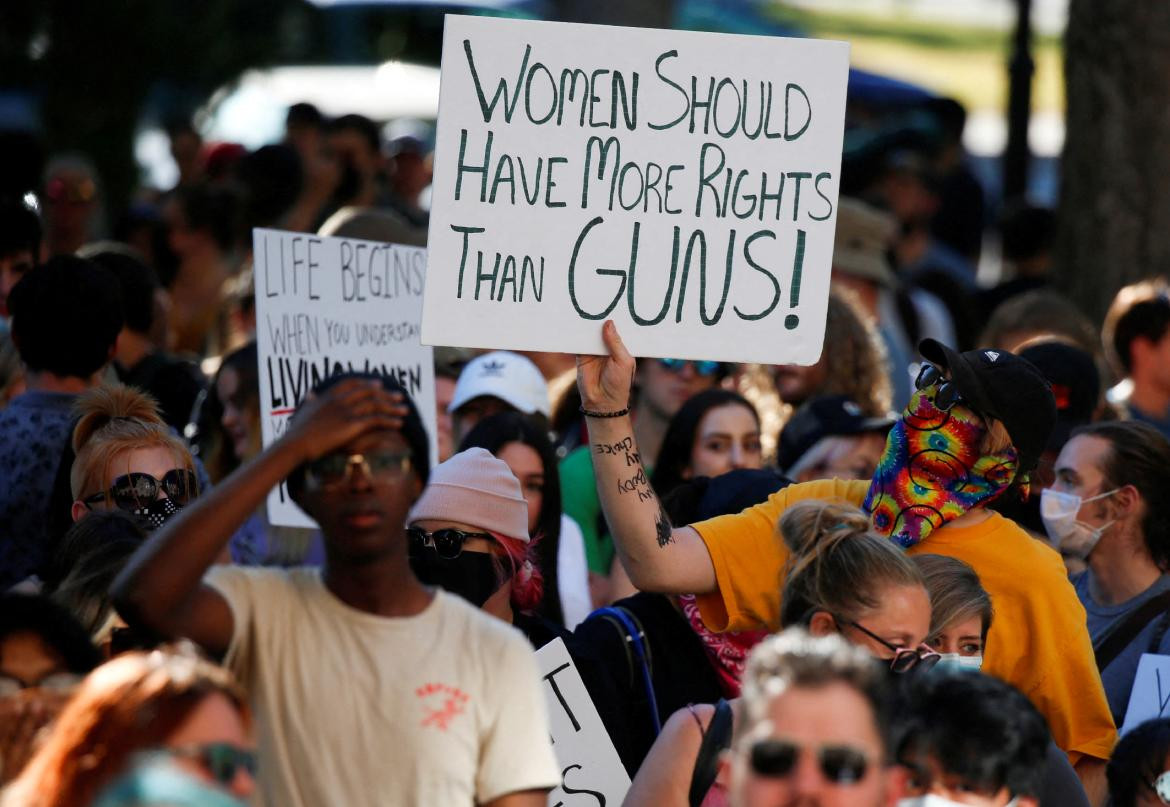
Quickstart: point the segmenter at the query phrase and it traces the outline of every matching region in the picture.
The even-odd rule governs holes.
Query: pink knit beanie
[[[456,454],[433,469],[423,493],[408,515],[408,525],[423,520],[438,520],[459,522],[528,542],[528,508],[519,482],[506,463],[482,448],[476,447]]]

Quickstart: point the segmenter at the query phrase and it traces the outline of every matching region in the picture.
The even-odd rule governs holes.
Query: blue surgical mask
[[[983,655],[969,656],[963,656],[957,653],[942,653],[937,668],[941,669],[944,668],[977,671],[981,669],[983,662]]]

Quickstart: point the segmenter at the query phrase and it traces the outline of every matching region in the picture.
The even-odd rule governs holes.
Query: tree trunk
[[[1067,133],[1063,156],[1059,219],[1056,248],[1056,281],[1089,316],[1100,319],[1117,290],[1123,285],[1170,270],[1170,4],[1163,0],[1071,0],[1065,43],[1065,63],[1067,98]]]

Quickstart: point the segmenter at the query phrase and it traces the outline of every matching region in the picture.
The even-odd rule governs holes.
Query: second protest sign
[[[282,434],[292,413],[318,382],[342,372],[359,371],[392,377],[409,393],[431,438],[431,461],[435,462],[435,389],[432,350],[419,341],[425,249],[376,242],[258,229],[253,234],[262,441],[266,447]],[[271,524],[302,527],[316,526],[291,500],[283,484],[268,497],[268,514]]]

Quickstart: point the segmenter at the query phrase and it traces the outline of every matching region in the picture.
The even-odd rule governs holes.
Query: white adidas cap
[[[528,358],[509,351],[495,351],[477,357],[466,365],[459,376],[448,411],[453,413],[472,399],[484,396],[491,396],[501,399],[524,414],[539,412],[547,417],[550,413],[548,385],[537,366]]]

